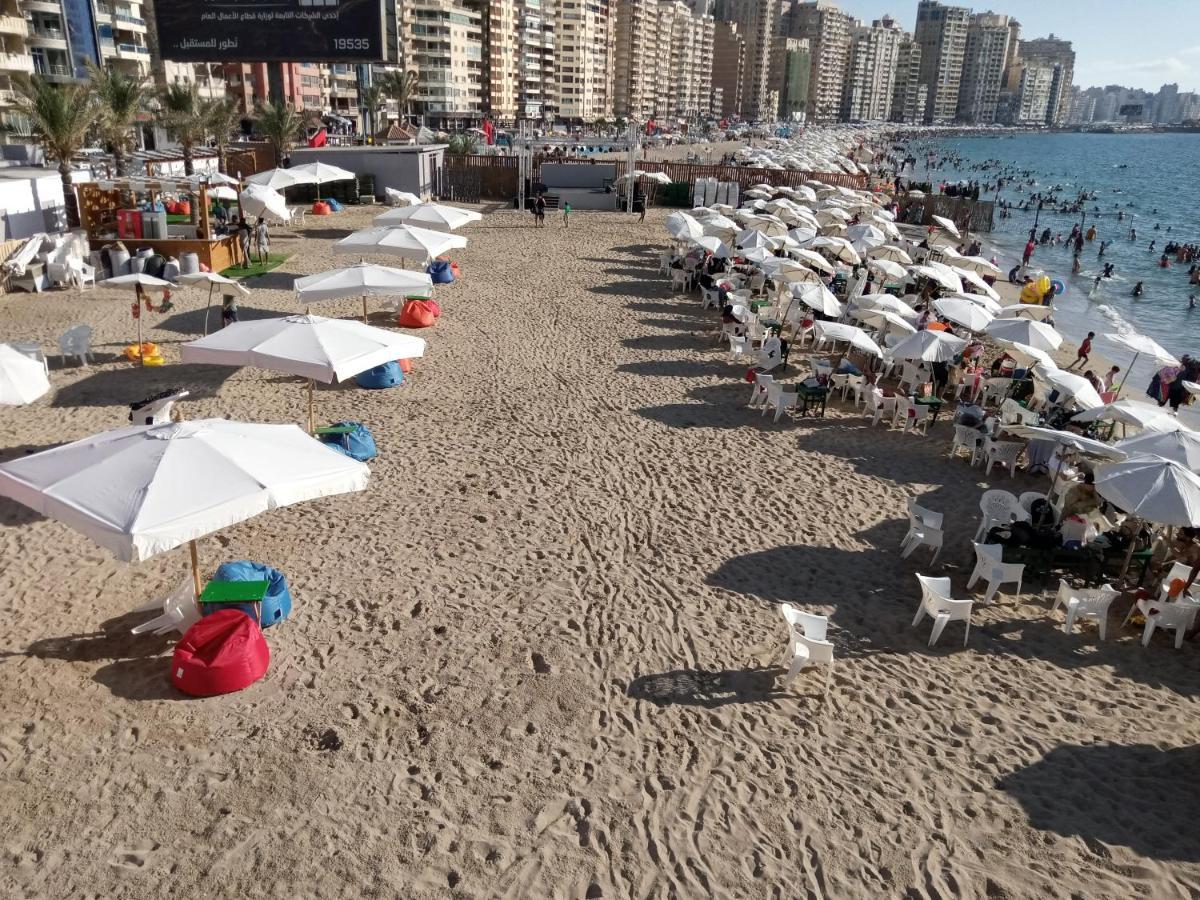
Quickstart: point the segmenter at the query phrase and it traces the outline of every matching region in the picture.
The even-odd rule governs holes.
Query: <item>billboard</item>
[[[386,60],[383,0],[157,0],[155,5],[160,51],[163,59],[180,62],[360,62]]]

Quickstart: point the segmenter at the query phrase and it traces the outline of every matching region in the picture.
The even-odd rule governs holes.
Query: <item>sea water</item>
[[[1188,310],[1188,295],[1195,294],[1200,305],[1200,286],[1188,284],[1187,264],[1177,264],[1172,253],[1170,269],[1158,268],[1162,249],[1168,242],[1200,243],[1200,134],[1027,134],[1011,136],[959,138],[912,145],[919,162],[908,178],[934,183],[967,179],[983,183],[996,181],[995,170],[971,170],[970,165],[999,159],[1005,167],[1031,171],[1035,186],[1008,184],[999,196],[1015,205],[1032,194],[1060,186],[1059,201],[1073,202],[1081,191],[1096,192],[1096,200],[1087,201],[1083,227],[1096,226],[1096,240],[1084,244],[1079,275],[1071,275],[1072,253],[1065,240],[1082,215],[1043,209],[1038,219],[1038,235],[1046,228],[1063,237],[1064,243],[1037,246],[1031,265],[1068,286],[1064,296],[1055,298],[1055,325],[1069,339],[1077,343],[1090,331],[1097,332],[1096,351],[1126,371],[1134,355],[1129,350],[1104,339],[1103,334],[1133,330],[1150,336],[1175,355],[1200,353],[1200,309]],[[1035,218],[1035,209],[1011,211],[1011,217],[1003,220],[996,209],[993,232],[980,238],[993,249],[1005,274],[1018,262]],[[1143,356],[1132,369],[1125,395],[1136,396],[1144,389],[1157,365]],[[927,170],[921,149],[927,147],[962,161]],[[1093,281],[1107,263],[1115,264],[1115,277],[1103,280],[1099,289],[1093,292]],[[1144,294],[1135,299],[1130,292],[1138,281],[1143,282]],[[997,200],[995,190],[980,193],[980,200]],[[1101,259],[1098,255],[1101,240],[1112,242]],[[1130,227],[1136,229],[1136,240],[1129,240]],[[1156,242],[1153,254],[1147,251],[1151,239]]]

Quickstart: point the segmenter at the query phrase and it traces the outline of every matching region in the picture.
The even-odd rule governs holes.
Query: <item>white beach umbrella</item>
[[[50,390],[50,383],[43,363],[24,354],[8,344],[0,344],[0,405],[16,406],[29,404]]]
[[[227,201],[237,201],[238,197],[238,193],[236,189],[223,185],[208,188],[208,198]]]
[[[1057,365],[1051,356],[1044,351],[1022,343],[999,339],[995,341],[1004,348],[1019,363],[1026,366],[1037,364],[1044,366],[1048,369],[1058,369]]]
[[[931,219],[939,228],[956,238],[960,238],[961,235],[957,226],[953,221],[945,217],[937,215],[933,215]]]
[[[992,321],[993,316],[981,307],[961,298],[943,298],[933,302],[932,306],[941,317],[972,332],[981,332],[986,325]]]
[[[1155,431],[1172,431],[1182,427],[1179,421],[1166,413],[1155,404],[1128,399],[1120,399],[1096,408],[1079,413],[1073,417],[1073,421],[1086,423],[1098,421],[1111,421]]]
[[[912,265],[909,272],[920,277],[928,278],[947,290],[956,293],[960,293],[964,290],[961,278],[948,267],[943,266],[939,268],[933,264]]]
[[[966,347],[966,341],[942,331],[923,330],[906,337],[889,350],[889,355],[895,359],[931,362],[949,362]]]
[[[1004,308],[996,301],[990,297],[985,295],[966,292],[960,293],[948,293],[945,297],[964,299],[979,306],[991,314],[995,317],[1000,316]]]
[[[189,286],[208,284],[209,289],[205,315],[203,333],[208,334],[208,321],[214,290],[217,285],[229,288],[247,297],[250,291],[238,281],[210,272],[199,272],[179,276],[180,283]]]
[[[692,243],[718,258],[723,258],[727,259],[731,257],[732,253],[729,247],[718,238],[711,236],[702,236],[693,240]]]
[[[873,248],[866,253],[868,257],[874,259],[883,259],[909,266],[913,264],[913,260],[909,254],[904,248],[894,245],[889,244]]]
[[[1117,442],[1114,446],[1131,456],[1140,455],[1156,455],[1183,465],[1193,472],[1200,471],[1200,433],[1183,427],[1168,431],[1147,430],[1138,435]]]
[[[393,205],[400,206],[407,206],[420,204],[423,199],[414,193],[396,190],[389,187],[385,187],[385,194],[387,198]]]
[[[691,215],[681,212],[676,212],[667,216],[665,222],[668,233],[674,238],[681,241],[697,239],[705,234],[704,226]]]
[[[747,229],[755,230],[774,237],[784,237],[788,231],[787,224],[777,217],[765,214],[743,218]]]
[[[761,248],[754,248],[742,251],[739,255],[744,259],[752,263],[759,264],[775,256],[767,249]]]
[[[824,272],[831,275],[835,274],[835,270],[828,260],[818,252],[803,248],[794,248],[789,251],[789,255],[796,260],[813,269]]]
[[[960,279],[964,286],[969,285],[973,287],[975,291],[987,296],[996,301],[1000,301],[1000,295],[979,274],[972,270],[960,268],[956,266],[951,268]]]
[[[983,275],[989,275],[994,277],[998,277],[1002,274],[1000,268],[985,258],[978,256],[963,256],[955,261],[956,268],[969,269]]]
[[[254,424],[220,419],[119,428],[0,465],[0,493],[74,528],[125,561],[140,561],[189,543],[196,594],[201,589],[195,540],[271,510],[313,499],[366,489],[369,467],[321,444],[295,425]]]
[[[274,189],[261,185],[248,185],[241,190],[239,198],[239,206],[244,216],[261,216],[269,213],[277,218],[287,221],[291,219],[291,212],[287,206],[286,199]]]
[[[880,309],[868,308],[863,308],[858,310],[857,314],[863,322],[878,328],[885,333],[893,333],[906,335],[915,333],[917,329],[914,325],[894,312]]]
[[[1161,364],[1173,366],[1179,365],[1180,361],[1158,343],[1149,337],[1136,332],[1106,333],[1105,339],[1134,351],[1134,355],[1130,365],[1117,389],[1118,393],[1124,385],[1130,371],[1140,355],[1145,354],[1152,357]]]
[[[906,302],[889,294],[865,294],[858,297],[855,302],[859,308],[868,308],[888,311],[907,319],[915,321],[918,317],[916,310]]]
[[[119,276],[100,282],[100,287],[109,287],[131,289],[138,293],[138,298],[147,289],[169,289],[175,286],[170,282],[142,272]],[[141,358],[140,348],[142,344],[142,318],[140,314],[136,317],[137,327],[137,342],[139,349],[139,364],[145,365]]]
[[[458,235],[412,226],[381,227],[359,230],[336,242],[333,247],[334,253],[344,253],[362,255],[375,254],[395,256],[415,260],[423,264],[451,250],[465,248],[467,244],[467,238]]]
[[[810,248],[825,251],[834,257],[852,265],[856,265],[861,262],[861,258],[850,242],[842,238],[834,236],[819,236],[810,243]]]
[[[339,381],[391,361],[423,356],[425,341],[407,334],[381,329],[352,320],[330,319],[308,314],[232,323],[214,334],[184,345],[181,349],[182,362],[234,366],[248,366],[295,375],[308,379],[308,415],[310,432],[314,430],[313,381]]]
[[[830,317],[841,317],[843,310],[843,306],[823,283],[802,282],[792,284],[789,289],[792,297],[808,307]]]
[[[288,171],[295,176],[309,177],[317,186],[317,193],[319,198],[321,184],[339,181],[357,179],[355,173],[345,169],[318,161],[290,168]]]
[[[482,221],[482,214],[474,211],[437,203],[424,203],[415,205],[391,209],[374,218],[375,225],[413,225],[439,231],[452,231],[469,224]]]
[[[1103,406],[1104,402],[1093,386],[1083,376],[1056,368],[1037,366],[1032,371],[1034,378],[1049,385],[1067,398],[1072,399],[1081,410],[1085,410]]]
[[[743,230],[737,223],[723,215],[713,215],[702,222],[704,234],[715,236],[723,240],[729,240]]]
[[[844,225],[853,217],[843,208],[835,206],[818,209],[815,215],[818,222],[825,224],[836,222]]]
[[[316,182],[312,177],[290,169],[276,168],[249,175],[245,180],[247,185],[255,185],[278,191],[299,184],[310,184]]]
[[[1018,424],[1003,426],[1004,432],[1031,440],[1047,440],[1078,453],[1106,460],[1118,460],[1127,458],[1128,454],[1113,445],[1082,436],[1073,432],[1043,427]]]
[[[871,244],[872,247],[882,245],[886,239],[884,233],[878,228],[870,224],[849,225],[846,230],[846,238],[853,242],[863,240],[875,242]]]
[[[907,273],[905,269],[900,263],[885,259],[875,258],[868,258],[867,263],[868,268],[884,277],[894,279],[903,279]]]
[[[1015,319],[1006,319],[996,318],[988,325],[984,332],[995,338],[1028,345],[1047,352],[1053,352],[1061,346],[1063,338],[1054,328],[1044,323],[1021,318]]]
[[[819,235],[816,228],[798,227],[790,230],[787,236],[802,246],[806,246]]]
[[[750,229],[746,229],[737,235],[736,243],[739,248],[747,249],[758,248],[773,250],[779,247],[782,239],[769,236],[763,232]]]
[[[758,265],[769,277],[778,283],[789,285],[808,283],[822,284],[820,276],[809,268],[793,260],[775,257],[764,261]]]
[[[1010,319],[1025,318],[1040,321],[1047,319],[1053,316],[1054,311],[1053,307],[1034,304],[1017,303],[1003,308],[995,316],[1001,319]]]
[[[179,179],[180,183],[186,183],[193,189],[197,189],[202,185],[208,186],[212,195],[211,187],[219,185],[236,187],[239,183],[238,179],[222,173],[213,171],[197,172]]]
[[[1128,513],[1148,521],[1163,525],[1200,527],[1200,478],[1186,467],[1159,456],[1137,456],[1128,459],[1099,466],[1095,471],[1095,487],[1098,494]]]
[[[814,323],[814,333],[818,336],[834,341],[847,342],[854,348],[874,356],[882,357],[883,351],[875,341],[861,328],[841,323],[820,321]]]
[[[298,301],[302,303],[361,297],[363,305],[363,322],[367,321],[366,300],[367,296],[413,296],[428,297],[432,295],[433,286],[431,277],[427,273],[365,263],[332,270],[296,279],[294,285]]]

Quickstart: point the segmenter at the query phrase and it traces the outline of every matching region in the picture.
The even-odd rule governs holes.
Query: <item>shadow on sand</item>
[[[237,370],[231,367],[195,364],[180,364],[167,366],[141,368],[133,366],[98,371],[75,382],[63,386],[57,391],[52,405],[57,408],[121,405],[133,403],[169,389],[179,388],[190,391],[190,400],[216,397],[220,387]],[[112,424],[112,428],[128,424],[127,420]]]
[[[759,667],[737,670],[712,671],[702,670],[679,670],[637,677],[630,682],[626,693],[629,698],[647,701],[659,706],[684,705],[714,708],[732,704],[762,702],[789,698],[789,694],[777,686],[778,680],[786,671],[777,667]]]

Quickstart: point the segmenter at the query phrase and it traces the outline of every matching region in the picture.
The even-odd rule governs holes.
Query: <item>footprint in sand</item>
[[[133,870],[145,868],[153,853],[159,849],[160,845],[155,842],[146,842],[133,847],[118,847],[113,850],[107,861],[110,866]]]

